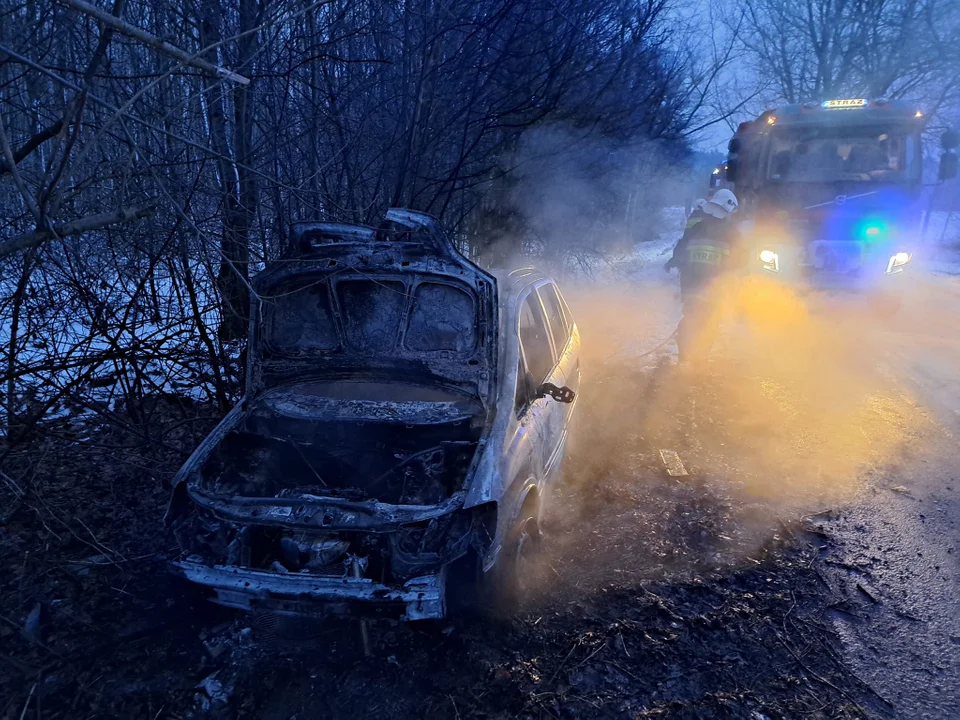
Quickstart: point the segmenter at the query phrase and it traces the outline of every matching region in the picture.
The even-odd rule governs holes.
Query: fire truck
[[[905,276],[919,243],[924,201],[922,134],[926,125],[923,112],[898,100],[838,99],[789,105],[765,111],[754,120],[741,123],[728,145],[728,159],[711,174],[711,188],[728,187],[738,196],[742,231],[751,250],[751,270],[805,288],[863,291],[874,308],[886,314],[896,313]],[[957,134],[949,131],[941,138],[944,152],[940,160],[939,180],[948,180],[957,175]]]

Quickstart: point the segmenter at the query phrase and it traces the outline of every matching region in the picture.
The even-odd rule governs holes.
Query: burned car
[[[462,257],[436,219],[411,211],[390,209],[380,229],[333,223],[295,225],[291,250],[255,277],[245,396],[200,445],[176,475],[166,522],[183,553],[172,565],[175,572],[210,591],[214,602],[241,609],[310,616],[338,612],[392,616],[410,620],[444,617],[451,602],[469,602],[492,589],[514,598],[523,577],[523,566],[538,545],[541,497],[559,475],[579,383],[579,332],[553,280],[529,269],[494,276]]]

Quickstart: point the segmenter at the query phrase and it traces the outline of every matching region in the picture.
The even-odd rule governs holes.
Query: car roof
[[[517,299],[522,292],[530,286],[546,280],[553,281],[549,276],[533,267],[525,267],[511,270],[497,269],[491,271],[497,281],[500,305],[504,306]]]

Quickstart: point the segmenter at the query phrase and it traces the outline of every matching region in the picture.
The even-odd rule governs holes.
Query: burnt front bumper
[[[439,619],[445,617],[445,567],[436,574],[417,577],[395,586],[378,583],[368,578],[339,577],[302,573],[284,573],[221,565],[211,566],[188,560],[171,563],[175,572],[190,581],[214,591],[213,601],[222,605],[247,611],[262,610],[300,616],[316,616],[340,614],[400,616],[404,620]]]

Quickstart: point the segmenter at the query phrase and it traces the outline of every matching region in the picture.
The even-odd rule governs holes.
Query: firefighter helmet
[[[713,216],[722,219],[735,212],[738,208],[738,201],[733,192],[728,189],[721,189],[715,193],[704,207],[704,211]]]

